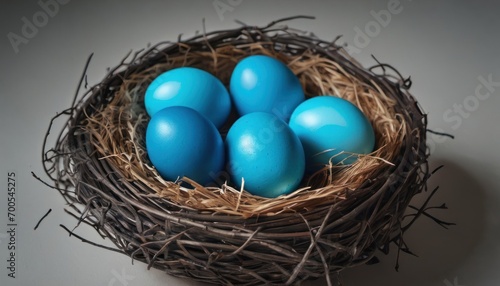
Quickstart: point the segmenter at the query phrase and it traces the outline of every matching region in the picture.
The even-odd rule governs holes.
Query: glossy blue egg
[[[252,55],[243,59],[237,64],[232,73],[230,80],[230,92],[235,106],[239,114],[243,115],[254,112],[264,112],[273,113],[288,123],[289,118],[293,111],[305,98],[302,85],[296,75],[282,62],[272,57],[263,55]]]
[[[291,117],[289,124],[291,128],[297,135],[300,139],[305,150],[307,169],[316,170],[323,166],[328,165],[331,159],[332,164],[352,164],[357,160],[359,154],[366,154],[373,151],[375,143],[375,138],[374,131],[369,121],[359,108],[347,100],[333,96],[318,96],[305,101],[296,108]]]
[[[228,133],[225,141],[229,175],[237,188],[241,188],[242,178],[244,179],[244,189],[254,195],[271,198],[290,193],[298,188],[303,176],[305,167],[304,152],[300,141],[285,122],[273,114],[261,112],[256,112],[242,116],[233,124]]]
[[[191,67],[180,67],[164,72],[154,79],[147,88],[145,95],[145,106],[147,113],[151,116],[166,107],[175,106],[182,106],[189,107],[199,112],[213,122],[217,128],[221,127],[225,122],[230,114],[231,106],[231,99],[228,91],[221,81],[211,74],[203,70]]]
[[[219,132],[212,122],[198,112],[190,108],[179,106],[174,106],[163,109],[155,113],[149,122],[146,131],[146,148],[150,160],[163,178],[169,180],[174,181],[178,178],[185,176],[196,181],[201,184],[205,184],[210,183],[215,175],[223,169],[225,160],[225,155],[224,144]]]

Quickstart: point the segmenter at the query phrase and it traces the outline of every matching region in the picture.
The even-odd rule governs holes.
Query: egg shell
[[[199,112],[213,122],[217,128],[221,127],[228,118],[231,108],[231,99],[228,91],[221,81],[211,74],[201,69],[190,67],[180,67],[164,72],[154,79],[146,89],[145,98],[145,106],[147,113],[151,116],[164,108],[172,106],[182,106],[189,107]]]
[[[228,171],[233,182],[240,189],[244,177],[244,189],[252,194],[263,197],[273,198],[294,191],[299,185],[303,177],[305,166],[304,152],[300,141],[285,122],[273,114],[261,112],[255,112],[243,116],[236,121],[230,129],[225,140],[228,165]]]
[[[179,106],[174,106],[163,109],[155,113],[149,122],[146,131],[146,146],[148,155],[152,163],[164,179],[175,181],[177,178],[185,176],[194,180],[201,184],[206,184],[212,181],[214,174],[218,173],[224,168],[225,156],[224,144],[218,131],[212,122],[198,112],[190,108]]]
[[[243,59],[235,66],[230,79],[230,92],[235,106],[239,114],[243,115],[254,112],[268,112],[276,115],[288,123],[288,121],[292,112],[305,98],[302,85],[296,75],[282,62],[272,57],[264,55],[252,55]]]
[[[369,121],[359,108],[347,100],[334,96],[318,96],[307,100],[302,103],[296,108],[291,117],[289,124],[291,128],[300,139],[305,150],[307,170],[314,170],[329,164],[330,159],[333,164],[353,164],[358,158],[358,154],[366,154],[373,151],[375,144],[375,138],[374,131]],[[338,154],[344,151],[349,153]]]

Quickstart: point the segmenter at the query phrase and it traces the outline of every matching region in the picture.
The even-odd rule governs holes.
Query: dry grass
[[[345,71],[335,62],[315,54],[308,50],[299,55],[289,56],[264,47],[261,42],[238,47],[228,46],[214,49],[212,53],[191,51],[185,44],[185,52],[170,56],[167,63],[153,66],[124,80],[111,102],[89,117],[84,128],[91,136],[101,159],[110,161],[130,181],[141,181],[161,196],[179,205],[196,209],[248,217],[256,215],[271,215],[288,211],[299,211],[303,209],[310,209],[344,199],[347,191],[356,189],[365,181],[391,166],[394,158],[399,152],[403,137],[408,133],[394,107],[397,103],[389,97],[374,83],[366,83]],[[201,68],[217,76],[224,84],[228,85],[231,72],[238,61],[251,54],[263,54],[275,57],[286,63],[299,77],[308,97],[320,95],[336,95],[348,100],[360,108],[371,121],[377,139],[376,150],[350,166],[331,166],[306,179],[299,189],[288,195],[275,198],[265,198],[254,196],[245,191],[241,192],[228,185],[224,184],[219,187],[204,187],[186,177],[181,180],[191,183],[193,188],[181,187],[177,184],[163,180],[148,160],[143,137],[148,118],[143,105],[144,92],[149,83],[159,74],[170,69],[182,66],[189,66]]]

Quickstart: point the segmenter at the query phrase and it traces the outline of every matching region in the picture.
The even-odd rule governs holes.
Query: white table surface
[[[191,37],[197,30],[202,31],[202,19],[206,18],[207,31],[237,27],[235,18],[252,25],[262,25],[279,18],[302,14],[316,16],[316,20],[296,20],[288,23],[293,27],[313,32],[323,39],[333,39],[341,33],[343,41],[356,48],[350,51],[365,67],[375,64],[371,55],[398,68],[401,73],[413,79],[412,92],[429,115],[429,128],[454,134],[455,140],[430,135],[432,152],[431,166],[446,165],[429,182],[430,187],[440,186],[440,190],[432,202],[437,205],[446,202],[450,210],[433,212],[440,218],[458,223],[447,231],[426,218],[420,219],[405,237],[410,247],[419,257],[401,254],[399,272],[395,272],[395,247],[388,256],[381,254],[381,264],[350,269],[343,272],[344,285],[492,286],[500,284],[500,158],[498,149],[500,145],[500,29],[499,4],[495,1],[415,1],[407,0],[357,1],[254,1],[247,0],[173,1],[100,1],[62,0],[49,16],[38,1],[1,1],[0,5],[0,131],[0,285],[204,285],[170,276],[156,270],[147,270],[144,264],[131,262],[126,256],[96,248],[68,235],[58,224],[74,226],[75,221],[63,212],[65,206],[59,194],[41,184],[30,175],[32,171],[44,177],[41,166],[41,143],[50,119],[58,112],[69,106],[85,62],[90,53],[96,53],[88,71],[89,84],[99,83],[108,67],[115,66],[128,51],[144,48],[147,44],[176,39],[179,32]],[[8,278],[7,174],[10,170],[17,173],[16,247],[16,279]],[[79,227],[76,232],[84,237],[106,244],[91,228]],[[23,18],[33,22],[33,16],[39,27],[34,31],[24,27]],[[32,229],[48,208],[53,210],[37,230]],[[314,281],[304,285],[323,285],[324,281]],[[215,9],[214,3],[221,7],[229,5],[225,11]],[[414,199],[416,204],[425,198],[421,196]],[[13,33],[18,36],[12,45]]]

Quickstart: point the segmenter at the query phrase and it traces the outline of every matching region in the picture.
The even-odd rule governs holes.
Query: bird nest
[[[389,65],[378,63],[372,68],[364,68],[346,53],[343,47],[336,43],[322,40],[313,35],[291,29],[276,21],[264,27],[243,26],[236,29],[203,33],[186,40],[159,44],[128,56],[99,83],[76,97],[73,105],[55,118],[67,114],[68,118],[53,148],[44,147],[43,161],[46,173],[69,204],[68,213],[91,226],[117,246],[114,250],[175,276],[224,285],[291,285],[307,279],[325,277],[329,285],[334,274],[345,268],[375,262],[378,251],[387,251],[391,243],[395,243],[399,250],[408,251],[402,235],[425,210],[425,206],[413,207],[414,213],[408,213],[410,202],[415,195],[426,190],[426,182],[429,176],[426,140],[427,123],[425,115],[409,91],[410,82]],[[218,183],[210,187],[203,186],[187,177],[174,182],[162,179],[148,158],[144,140],[148,117],[143,103],[145,91],[149,83],[162,72],[181,66],[197,67],[213,74],[227,86],[233,69],[238,61],[252,54],[270,55],[284,62],[299,77],[307,97],[327,94],[339,96],[354,103],[370,120],[376,134],[376,148],[372,153],[362,156],[353,165],[329,166],[306,178],[298,189],[290,194],[276,198],[263,198],[235,188],[228,182],[224,173],[214,180]],[[230,126],[229,122],[221,131],[223,137]]]

